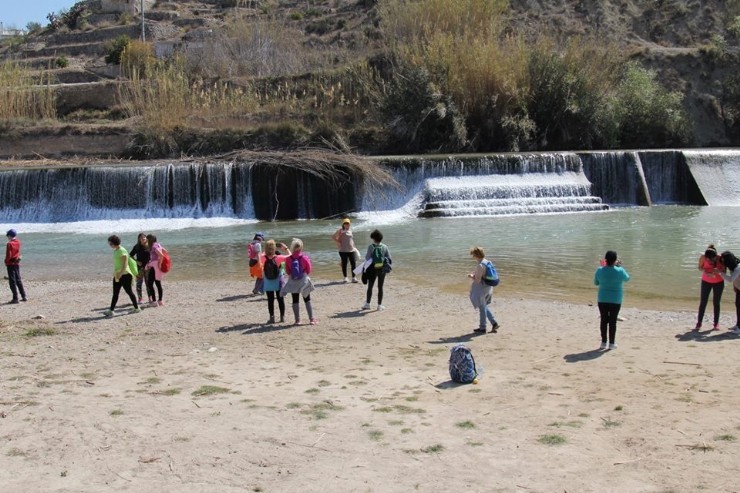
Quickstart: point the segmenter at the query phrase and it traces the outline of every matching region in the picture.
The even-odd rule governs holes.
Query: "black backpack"
[[[279,276],[279,268],[274,257],[272,258],[266,258],[264,265],[264,276],[266,279],[273,280],[277,279]]]

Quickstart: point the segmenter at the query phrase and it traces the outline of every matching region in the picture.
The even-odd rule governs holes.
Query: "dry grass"
[[[25,119],[32,120],[49,120],[56,119],[55,93],[50,86],[50,80],[47,74],[42,75],[40,81],[26,66],[11,60],[0,63],[0,122],[8,122]]]

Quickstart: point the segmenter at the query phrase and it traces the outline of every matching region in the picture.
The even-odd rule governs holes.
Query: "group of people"
[[[740,335],[740,262],[731,251],[725,251],[719,254],[715,246],[711,243],[699,258],[698,267],[701,273],[700,301],[695,331],[699,331],[702,327],[706,308],[711,294],[713,302],[713,330],[719,330],[720,304],[726,281],[732,283],[735,294],[736,324],[731,329],[734,334]]]
[[[132,303],[134,313],[140,312],[143,301],[143,288],[145,284],[149,306],[164,306],[162,280],[164,276],[162,263],[165,255],[165,250],[153,234],[140,233],[137,238],[137,242],[129,252],[121,244],[120,238],[116,235],[108,236],[108,244],[113,250],[113,292],[109,309],[103,312],[106,317],[113,317],[121,289],[125,291]],[[134,279],[136,279],[136,295],[134,295],[133,289]]]
[[[312,266],[310,258],[303,250],[303,240],[293,237],[290,247],[283,243],[278,243],[272,239],[265,240],[265,234],[257,232],[248,246],[249,270],[255,281],[252,293],[256,295],[266,294],[268,305],[268,324],[276,323],[275,304],[277,300],[280,322],[285,322],[285,296],[290,292],[295,325],[301,325],[300,298],[303,298],[310,325],[318,324],[311,300],[311,293],[316,289],[310,277]],[[349,283],[348,263],[351,269],[351,282],[359,282],[356,275],[361,274],[363,281],[367,284],[366,301],[361,309],[370,309],[373,289],[377,281],[377,310],[383,310],[383,290],[385,277],[391,270],[392,259],[388,246],[382,243],[383,235],[377,228],[370,235],[372,242],[367,249],[364,262],[358,266],[359,254],[354,242],[350,219],[345,218],[340,229],[332,237],[339,251],[344,282]]]

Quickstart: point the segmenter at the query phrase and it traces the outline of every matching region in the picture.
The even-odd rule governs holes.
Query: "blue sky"
[[[37,22],[43,26],[48,24],[46,17],[48,13],[71,8],[78,0],[0,0],[0,20],[5,28],[14,27],[23,30],[30,21]]]

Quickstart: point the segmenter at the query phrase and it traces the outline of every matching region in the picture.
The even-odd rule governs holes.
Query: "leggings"
[[[158,295],[158,300],[162,302],[163,294],[163,290],[162,285],[160,280],[155,279],[155,268],[150,268],[147,275],[146,280],[147,291],[148,295],[153,302],[155,300],[154,291],[154,285],[156,284]]]
[[[372,294],[373,286],[377,277],[378,283],[378,305],[381,305],[383,300],[383,289],[384,281],[386,274],[381,271],[371,268],[367,271],[368,273],[368,284],[366,298],[366,302],[369,304],[372,298]]]
[[[697,324],[701,325],[704,317],[706,306],[707,306],[710,292],[713,292],[713,304],[714,316],[713,321],[714,325],[719,324],[720,312],[720,303],[724,287],[724,282],[710,283],[702,280],[701,285],[701,293]]]
[[[285,307],[284,298],[280,296],[280,290],[276,291],[266,291],[268,303],[268,310],[270,318],[274,318],[274,304],[275,298],[277,298],[280,315],[281,319],[283,319],[285,315]]]
[[[355,278],[354,271],[356,267],[355,255],[353,250],[353,252],[339,252],[341,260],[341,265],[343,277],[347,277],[347,265],[349,261],[351,268],[351,273],[353,278]]]
[[[740,327],[740,291],[735,288],[734,289],[735,295],[736,317],[736,327]]]
[[[121,288],[127,293],[135,309],[138,308],[138,304],[132,288],[132,284],[133,278],[131,274],[125,274],[120,277],[119,281],[113,280],[113,293],[111,301],[110,310],[114,310],[118,301],[119,295]]]
[[[598,307],[601,315],[600,326],[601,339],[603,343],[607,343],[607,327],[608,329],[608,342],[614,345],[615,341],[618,314],[621,308],[621,304],[599,302]]]
[[[292,299],[292,303],[295,304],[299,303],[299,293],[291,293]],[[310,293],[308,296],[304,298],[304,301],[305,303],[309,303],[311,301],[310,297]]]

